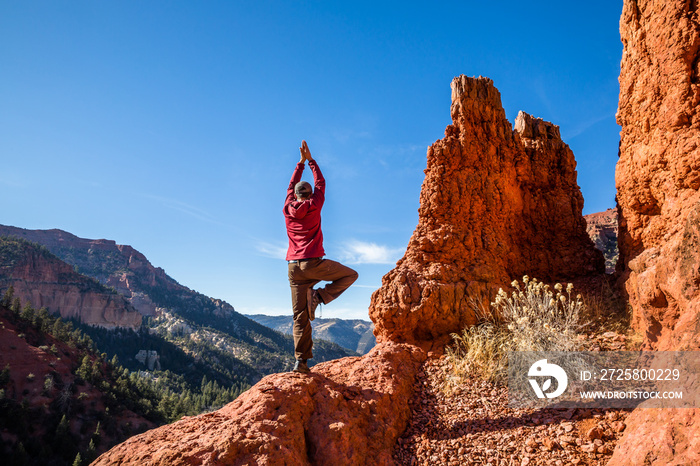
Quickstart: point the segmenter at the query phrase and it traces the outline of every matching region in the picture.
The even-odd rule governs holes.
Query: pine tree
[[[92,433],[92,437],[91,441],[94,440],[96,444],[99,444],[101,439],[101,422],[99,421],[98,420],[96,428],[93,434]]]
[[[0,374],[0,387],[4,386],[9,382],[10,378],[10,366],[11,365],[7,364]]]
[[[22,309],[20,315],[21,318],[28,322],[33,323],[34,323],[35,311],[32,307],[30,302],[27,302],[23,308]]]
[[[9,308],[11,305],[13,300],[14,292],[14,288],[11,284],[3,295],[2,304],[4,307]]]
[[[88,355],[85,355],[82,360],[80,367],[76,371],[76,375],[88,382],[91,378],[91,374],[92,366],[90,358]]]
[[[85,453],[85,457],[86,461],[88,464],[92,462],[97,457],[97,453],[95,444],[93,440],[91,439],[87,450]]]
[[[70,425],[64,413],[56,429],[55,437],[59,438],[64,437],[68,435],[69,433],[69,429]]]
[[[30,459],[25,447],[24,446],[23,442],[20,441],[14,454],[14,464],[22,465],[26,465],[30,464]]]

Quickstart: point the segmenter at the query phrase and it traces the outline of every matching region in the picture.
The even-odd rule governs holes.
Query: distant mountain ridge
[[[226,315],[234,310],[229,304],[219,300],[214,300],[198,293],[182,285],[166,274],[162,268],[153,266],[143,254],[128,245],[118,245],[114,240],[98,239],[94,240],[81,238],[60,229],[40,230],[30,230],[16,227],[0,225],[0,236],[9,236],[22,238],[40,244],[67,263],[76,267],[76,271],[94,278],[103,284],[112,287],[129,300],[136,309],[144,316],[156,316],[156,307],[167,307],[175,297],[164,297],[165,292],[176,293],[180,301],[190,301],[199,297],[201,301],[212,300],[206,306],[210,312],[214,312],[219,315]],[[154,302],[149,292],[156,294],[158,303]]]
[[[172,343],[195,360],[208,362],[209,369],[219,384],[250,386],[268,374],[290,370],[293,364],[293,342],[290,336],[281,334],[244,316],[223,300],[214,299],[183,286],[167,275],[163,269],[152,265],[144,255],[130,246],[118,245],[114,241],[102,239],[98,240],[83,239],[62,230],[32,230],[0,225],[0,235],[24,239],[43,245],[53,254],[79,272],[93,278],[103,285],[113,288],[144,316],[145,338],[150,334],[162,339],[152,345],[162,345],[162,340]],[[141,349],[152,350],[148,347],[138,348],[134,354],[123,354],[116,334],[111,336],[95,329],[85,328],[86,332],[98,343],[109,347],[101,350],[117,354],[125,364]],[[319,342],[315,347],[315,363],[352,354],[340,346],[326,342]],[[169,369],[168,361],[161,358],[163,369]],[[179,366],[183,371],[188,368]]]
[[[328,319],[318,318],[311,322],[314,335],[314,340],[321,339],[335,343],[349,350],[362,354],[368,353],[377,343],[373,333],[374,325],[369,321],[354,319],[349,320],[336,318]],[[292,334],[293,322],[293,316],[271,316],[258,314],[246,316],[261,324],[286,334]]]

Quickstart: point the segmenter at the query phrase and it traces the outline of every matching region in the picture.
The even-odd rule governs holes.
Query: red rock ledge
[[[393,465],[392,448],[407,425],[410,414],[409,402],[412,396],[416,373],[426,356],[422,350],[410,345],[388,343],[376,346],[370,353],[361,357],[350,357],[319,364],[313,367],[310,375],[283,373],[268,376],[227,406],[215,412],[187,418],[131,438],[100,456],[92,465],[245,465],[364,464]]]

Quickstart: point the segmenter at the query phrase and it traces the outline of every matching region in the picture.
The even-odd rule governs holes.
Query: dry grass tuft
[[[566,287],[558,283],[553,288],[525,275],[522,284],[517,281],[511,283],[514,290],[509,294],[501,288],[489,308],[479,305],[477,300],[471,300],[480,323],[463,331],[461,335],[453,333],[454,345],[445,349],[452,366],[452,373],[446,377],[445,391],[451,392],[465,380],[476,375],[493,382],[502,383],[507,379],[508,351],[574,351],[582,349],[578,336],[585,325],[583,321],[585,306],[580,295],[573,295],[573,285],[569,283]]]

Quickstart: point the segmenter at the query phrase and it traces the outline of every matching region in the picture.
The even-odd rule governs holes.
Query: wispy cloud
[[[400,258],[404,251],[402,248],[392,248],[374,243],[352,240],[340,246],[337,251],[340,260],[346,263],[353,264],[393,264]],[[259,241],[255,246],[256,250],[263,256],[275,259],[285,259],[288,245],[284,242],[269,242]]]
[[[258,242],[255,246],[259,253],[266,257],[284,260],[286,256],[287,250],[288,245],[283,242],[277,242],[273,243],[267,242]]]
[[[343,128],[332,131],[332,137],[337,141],[343,144],[347,143],[350,141],[364,139],[368,139],[372,137],[372,132],[367,130],[360,130],[347,128]]]
[[[353,264],[393,264],[400,258],[403,252],[403,248],[390,248],[386,246],[370,242],[366,242],[355,240],[350,240],[341,247],[341,257],[345,262]]]
[[[149,194],[144,194],[143,196],[159,203],[164,207],[178,211],[202,221],[221,225],[222,223],[209,213],[199,208],[175,199]]]
[[[7,186],[11,188],[21,188],[25,187],[25,184],[21,182],[14,179],[8,178],[10,177],[6,178],[2,177],[4,178],[0,178],[0,184],[6,185]]]
[[[562,135],[562,139],[566,142],[582,134],[595,125],[602,121],[606,120],[610,118],[615,118],[615,113],[608,113],[592,117],[579,123],[571,129]]]

